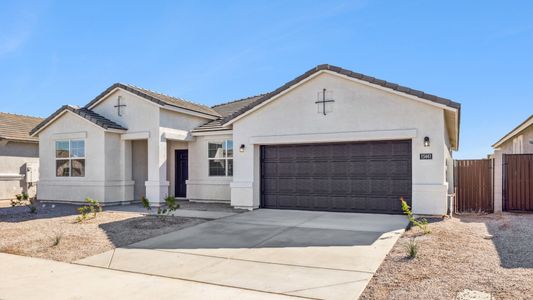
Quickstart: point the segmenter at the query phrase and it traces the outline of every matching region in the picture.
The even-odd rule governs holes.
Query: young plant
[[[407,217],[411,224],[418,227],[422,230],[424,234],[428,234],[432,232],[430,230],[429,228],[428,221],[425,219],[421,219],[419,220],[415,219],[408,204],[407,203],[403,198],[404,197],[400,197],[400,198],[402,209],[404,213]]]
[[[34,213],[33,214],[37,213],[37,207],[35,205],[32,204],[28,205],[28,206],[30,213]]]
[[[172,196],[168,196],[164,199],[165,201],[165,208],[158,207],[157,214],[160,215],[169,215],[178,209],[180,206],[177,202],[176,198]]]
[[[92,214],[92,218],[96,218],[97,214],[97,213],[102,212],[102,208],[99,202],[88,197],[84,201],[89,204],[88,205],[82,206],[77,209],[80,214],[76,219],[76,223],[80,223],[88,219],[89,214]]]
[[[412,259],[416,257],[418,252],[419,245],[418,244],[414,238],[411,238],[405,247],[407,255],[410,259]]]
[[[11,206],[13,207],[18,206],[22,206],[27,205],[26,201],[27,202],[29,198],[29,196],[28,194],[23,192],[23,193],[15,195],[16,199],[11,200]]]
[[[56,234],[53,238],[53,242],[52,247],[58,246],[60,243],[63,236],[62,237],[62,233],[56,233]]]
[[[143,206],[148,212],[149,213],[151,212],[152,208],[151,208],[149,200],[144,196],[142,196],[141,199],[141,203]]]

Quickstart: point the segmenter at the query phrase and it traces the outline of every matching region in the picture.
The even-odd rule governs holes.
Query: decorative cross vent
[[[325,115],[333,110],[332,105],[335,101],[332,96],[333,92],[332,91],[328,91],[324,88],[321,92],[318,92],[317,99],[317,101],[315,101],[315,105],[316,103],[318,107],[318,113],[323,113],[321,114]]]
[[[117,108],[117,112],[118,116],[122,116],[122,112],[121,109],[122,107],[126,107],[126,105],[125,104],[121,104],[121,98],[123,97],[119,96],[118,95],[117,103],[118,104],[113,107]]]

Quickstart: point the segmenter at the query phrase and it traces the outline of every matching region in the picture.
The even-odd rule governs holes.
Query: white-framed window
[[[208,142],[208,168],[209,176],[233,176],[233,140],[226,140],[222,142]]]
[[[523,152],[523,135],[521,135],[513,139],[513,154],[522,154]]]
[[[62,140],[55,142],[56,177],[85,177],[85,140]]]

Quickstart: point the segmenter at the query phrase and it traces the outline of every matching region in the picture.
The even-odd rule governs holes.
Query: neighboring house
[[[523,122],[508,133],[492,146],[495,150],[499,150],[503,153],[508,154],[522,154],[533,153],[533,114]]]
[[[133,201],[145,195],[154,205],[159,205],[168,194],[193,201],[211,201],[231,203],[234,207],[253,209],[258,207],[380,213],[401,213],[399,198],[404,197],[413,207],[414,213],[438,215],[446,214],[449,208],[449,195],[453,190],[452,151],[458,149],[460,105],[449,100],[330,65],[319,65],[272,92],[219,105],[209,107],[125,84],[114,84],[83,107],[63,106],[31,131],[31,135],[40,137],[40,169],[39,200],[80,202],[88,196],[108,204]]]
[[[7,200],[14,199],[16,195],[23,192],[27,193],[31,196],[35,196],[35,183],[38,178],[38,167],[39,153],[38,138],[29,136],[29,131],[44,119],[27,116],[18,115],[6,113],[0,113],[0,200]]]
[[[494,159],[494,212],[500,212],[505,209],[504,204],[506,192],[507,192],[504,187],[504,175],[507,170],[504,170],[504,162],[503,155],[508,154],[533,154],[533,115],[530,115],[527,119],[512,130],[491,146],[494,148],[494,154],[490,156]],[[521,207],[525,210],[533,210],[533,198],[526,199],[528,196],[532,197],[530,187],[527,192],[521,193],[526,198],[520,199],[516,205],[517,207]],[[525,168],[521,171],[516,169],[511,171],[522,173],[521,175],[525,175],[533,171]],[[533,179],[533,174],[532,172],[529,178]],[[523,177],[522,180],[529,181]]]

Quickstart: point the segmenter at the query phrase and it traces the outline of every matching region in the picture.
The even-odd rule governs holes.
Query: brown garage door
[[[411,140],[389,141],[320,144],[278,145],[261,146],[261,206],[267,208],[380,213],[398,214],[402,213],[399,199],[402,195],[410,205],[411,202]]]

